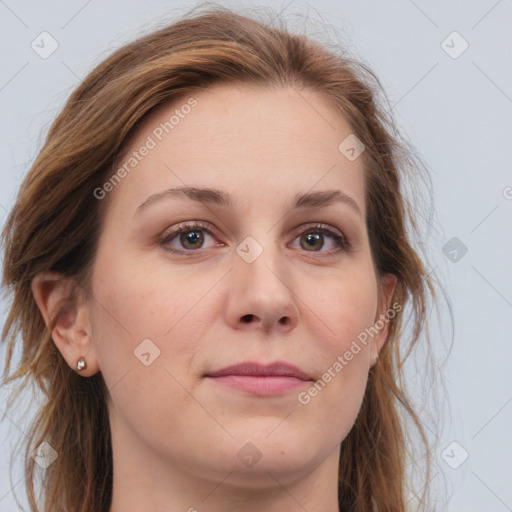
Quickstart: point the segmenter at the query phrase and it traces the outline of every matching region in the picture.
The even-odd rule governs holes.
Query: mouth
[[[268,365],[252,362],[246,362],[230,366],[209,373],[205,376],[213,381],[217,384],[255,395],[264,396],[284,394],[303,386],[312,381],[311,377],[305,372],[296,366],[283,362],[278,362]]]

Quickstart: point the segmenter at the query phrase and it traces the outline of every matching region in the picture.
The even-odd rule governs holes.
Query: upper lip
[[[213,372],[208,373],[206,376],[211,377],[216,377],[232,375],[259,376],[279,376],[294,377],[303,380],[312,380],[306,372],[295,366],[285,362],[278,361],[268,365],[255,362],[245,362],[222,368]]]

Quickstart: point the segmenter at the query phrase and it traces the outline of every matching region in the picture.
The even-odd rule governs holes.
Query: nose
[[[293,289],[293,280],[283,258],[277,251],[268,246],[263,249],[262,254],[253,261],[249,263],[237,254],[234,254],[234,267],[229,277],[229,292],[226,313],[226,320],[234,328],[238,330],[261,330],[268,334],[274,331],[282,334],[291,331],[297,326],[299,313],[296,304],[297,296]]]

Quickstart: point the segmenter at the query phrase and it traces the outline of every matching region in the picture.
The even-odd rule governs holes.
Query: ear
[[[88,304],[82,295],[70,296],[74,283],[71,278],[48,272],[39,274],[32,280],[31,287],[34,298],[48,328],[53,325],[51,333],[53,341],[68,364],[73,370],[77,371],[76,363],[80,358],[84,358],[87,366],[78,373],[83,376],[91,376],[99,371],[99,366],[92,342],[92,332],[90,322],[90,312]]]
[[[385,345],[388,335],[390,321],[396,314],[396,310],[391,308],[391,302],[398,278],[392,274],[386,274],[380,278],[379,291],[380,296],[379,305],[373,328],[377,330],[377,334],[373,338],[371,348],[371,361],[370,368],[376,364],[379,354]],[[400,304],[398,311],[402,308]]]

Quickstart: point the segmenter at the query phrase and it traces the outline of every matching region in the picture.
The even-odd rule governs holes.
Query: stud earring
[[[79,371],[81,371],[87,368],[87,365],[85,360],[82,356],[77,362],[76,365],[76,369]]]

